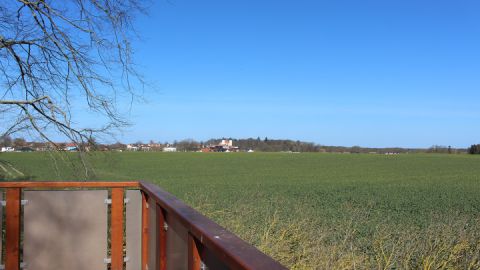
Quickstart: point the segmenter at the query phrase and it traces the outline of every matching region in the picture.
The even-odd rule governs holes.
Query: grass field
[[[94,153],[88,155],[88,161],[95,169],[95,179],[110,180],[148,180],[156,183],[292,269],[480,269],[480,157],[465,155],[435,155],[419,154],[413,155],[333,154],[251,153]],[[76,180],[75,172],[81,170],[75,155],[59,156],[42,153],[9,153],[0,155],[7,177],[31,178],[35,180]],[[24,176],[9,169],[10,164]]]

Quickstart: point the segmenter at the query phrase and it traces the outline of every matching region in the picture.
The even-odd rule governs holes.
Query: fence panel
[[[24,262],[28,264],[28,269],[40,270],[63,269],[75,270],[96,269],[107,269],[107,264],[103,261],[107,256],[107,207],[106,200],[109,193],[105,190],[82,190],[56,191],[24,191],[24,198],[28,201],[24,208]]]
[[[141,269],[141,249],[142,219],[142,199],[141,194],[139,190],[127,190],[126,197],[128,201],[126,205],[126,256],[128,257],[128,261],[126,263],[126,270],[136,270]]]
[[[167,235],[167,246],[166,254],[167,260],[167,270],[188,270],[188,230],[177,220],[173,218],[167,214],[167,218],[166,216],[168,226]]]

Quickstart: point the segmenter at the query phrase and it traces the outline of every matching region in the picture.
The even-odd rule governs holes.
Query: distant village
[[[162,145],[163,144],[154,143],[144,144],[140,143],[134,144],[127,144],[124,150],[129,151],[152,151],[175,152],[179,151],[188,152],[240,152],[239,146],[233,146],[233,140],[222,139],[218,144],[202,145],[193,141],[184,141],[170,145],[169,143]],[[247,152],[250,151],[251,152],[254,150],[248,149]]]
[[[127,151],[146,151],[169,152],[175,152],[179,151],[186,152],[240,152],[240,148],[233,145],[233,140],[226,139],[222,139],[219,143],[202,145],[192,140],[188,140],[172,143],[174,144],[167,143],[163,144],[154,142],[146,143],[139,142],[130,144],[123,144],[119,142],[112,144],[98,144],[94,146],[84,146],[73,143],[55,143],[27,142],[23,140],[13,140],[9,143],[0,142],[3,146],[0,148],[0,152],[23,152],[46,151],[57,150],[71,152],[79,151],[79,148],[83,147],[87,151],[116,151],[120,152]],[[247,152],[253,152],[252,148],[244,151]]]

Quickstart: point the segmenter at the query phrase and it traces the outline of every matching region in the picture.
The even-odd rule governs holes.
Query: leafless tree
[[[0,6],[0,135],[7,135],[21,131],[33,132],[46,141],[56,146],[54,139],[60,134],[80,147],[87,145],[96,135],[108,133],[127,124],[117,105],[137,98],[144,84],[143,78],[137,73],[135,65],[132,60],[133,54],[131,43],[137,36],[132,25],[135,18],[145,10],[145,1],[138,0],[4,0]],[[95,113],[96,118],[86,126],[80,126],[75,113],[81,110]]]

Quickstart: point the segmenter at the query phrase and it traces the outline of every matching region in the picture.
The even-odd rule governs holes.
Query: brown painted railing
[[[141,191],[142,202],[141,211],[141,265],[139,270],[149,270],[186,269],[190,270],[211,269],[287,269],[282,265],[214,222],[207,218],[157,186],[147,182],[0,182],[0,188],[6,190],[5,206],[5,256],[4,263],[7,270],[21,270],[22,236],[22,190],[103,189],[110,190],[110,211],[109,215],[110,223],[110,259],[107,263],[110,270],[122,270],[126,267],[124,249],[126,244],[125,229],[126,223],[124,198],[126,190],[137,189]],[[178,257],[174,259],[171,251],[179,243],[186,246],[179,249],[187,251],[181,259],[185,258],[185,262],[179,263]],[[180,231],[186,235],[185,239],[175,244],[169,237],[173,235],[166,232],[171,229]],[[155,218],[154,227],[148,227],[152,222]]]

